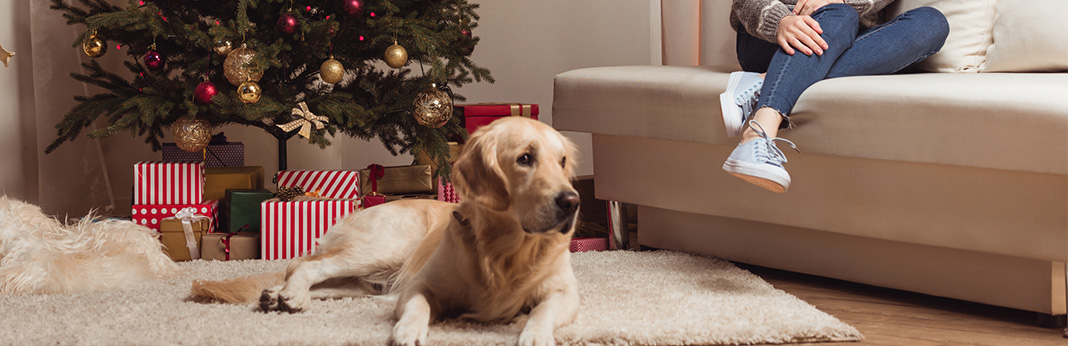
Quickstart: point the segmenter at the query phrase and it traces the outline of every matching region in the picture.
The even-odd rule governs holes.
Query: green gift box
[[[228,233],[239,232],[247,225],[247,232],[260,232],[261,210],[260,202],[273,198],[273,193],[265,189],[227,189],[224,198],[220,214],[223,230]]]

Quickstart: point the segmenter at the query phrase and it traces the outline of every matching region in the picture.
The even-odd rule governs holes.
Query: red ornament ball
[[[164,66],[166,57],[161,53],[157,51],[153,50],[149,50],[145,55],[143,59],[145,65],[149,70],[153,71],[157,71],[161,70]]]
[[[343,11],[348,15],[353,16],[357,16],[361,14],[363,10],[363,0],[343,0]]]
[[[195,89],[195,102],[199,104],[207,105],[212,103],[212,99],[217,93],[216,86],[212,82],[208,81],[204,81],[199,83]]]
[[[288,13],[280,16],[277,24],[280,30],[288,34],[293,34],[298,28],[300,24],[299,20],[294,16]]]

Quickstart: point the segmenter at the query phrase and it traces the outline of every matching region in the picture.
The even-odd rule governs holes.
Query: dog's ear
[[[564,166],[564,170],[569,179],[575,180],[576,176],[578,163],[580,160],[579,155],[579,151],[576,144],[575,144],[564,135],[557,133],[564,146],[566,162]]]
[[[462,199],[469,199],[494,210],[506,210],[509,206],[508,192],[504,179],[504,175],[497,160],[498,140],[492,133],[481,131],[472,136],[466,144],[462,153],[453,166],[453,182],[458,193]]]

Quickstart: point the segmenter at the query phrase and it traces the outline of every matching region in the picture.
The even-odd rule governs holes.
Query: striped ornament
[[[262,258],[267,260],[295,258],[312,253],[318,245],[317,241],[331,227],[343,217],[358,207],[358,200],[329,200],[285,201],[269,200],[261,203],[261,221],[262,233],[261,250]]]
[[[204,175],[204,166],[202,162],[160,162],[142,161],[134,164],[134,189],[133,204],[140,205],[170,205],[199,204],[203,203]]]
[[[357,171],[343,170],[302,170],[298,171],[279,171],[277,177],[277,188],[298,186],[303,188],[305,192],[319,192],[319,196],[323,198],[329,198],[352,199],[359,198],[359,180]]]

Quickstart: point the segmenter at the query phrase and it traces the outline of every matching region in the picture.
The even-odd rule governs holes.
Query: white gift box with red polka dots
[[[205,216],[211,219],[210,231],[213,232],[215,228],[216,212],[218,208],[218,200],[210,200],[200,204],[171,204],[167,205],[161,204],[150,204],[132,205],[131,219],[136,223],[159,232],[161,220],[168,217],[172,217],[179,211],[187,207],[194,207],[197,215]]]
[[[133,205],[184,205],[205,203],[203,199],[204,183],[204,162],[162,162],[142,161],[134,164],[134,182]]]

